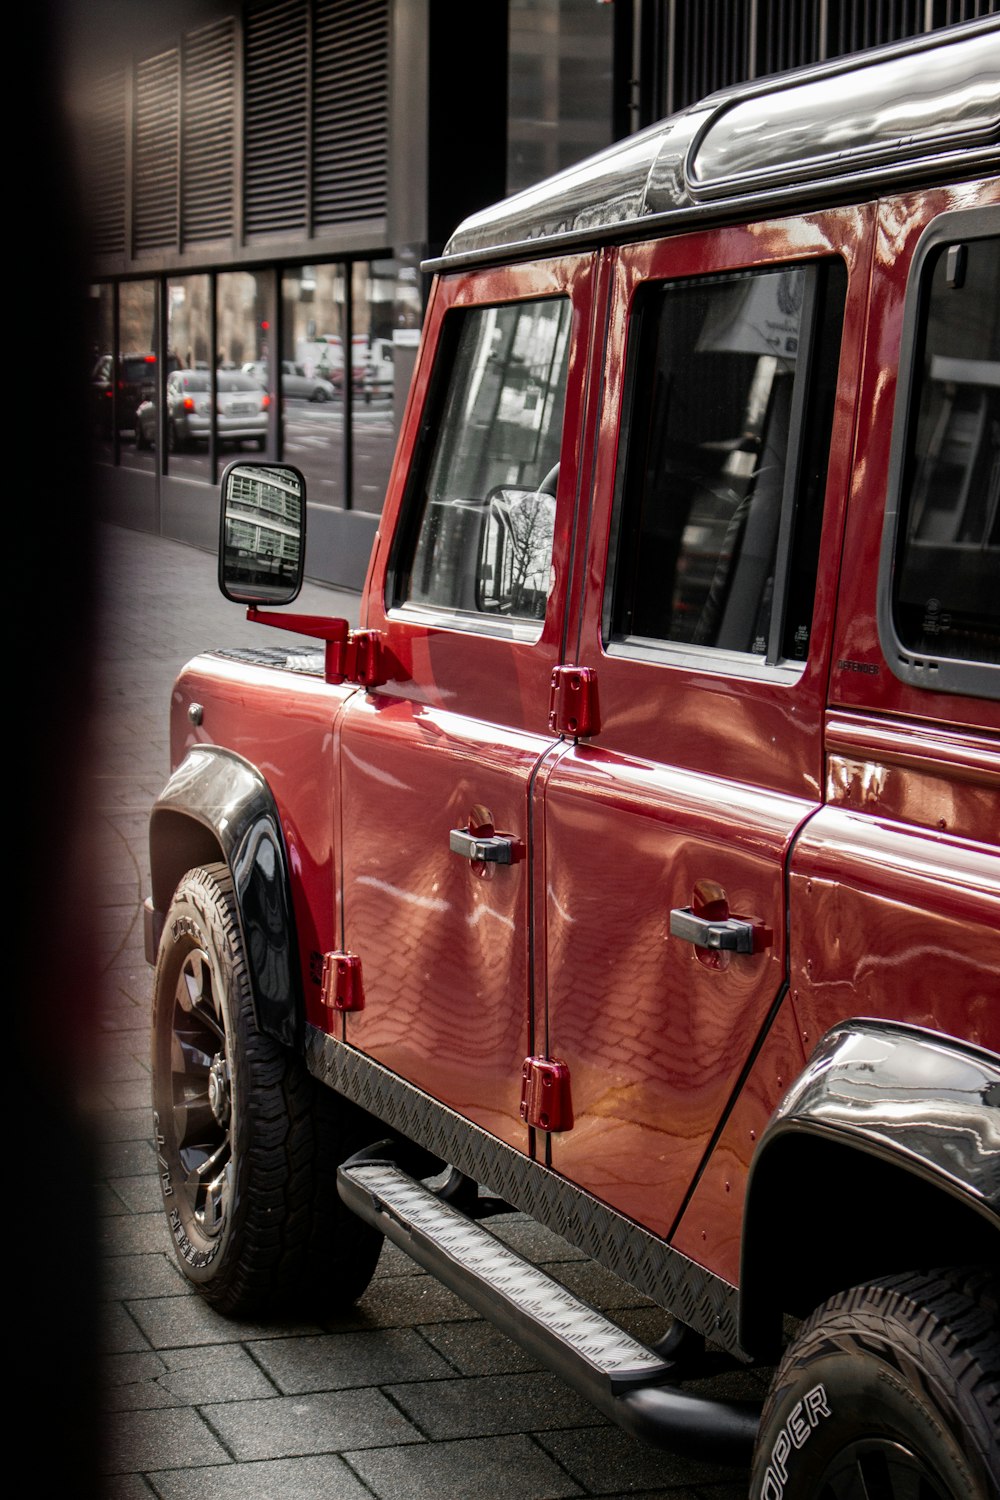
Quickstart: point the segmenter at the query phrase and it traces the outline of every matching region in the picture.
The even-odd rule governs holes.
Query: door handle
[[[471,862],[495,863],[508,865],[514,862],[515,838],[504,835],[480,835],[471,833],[468,829],[451,829],[449,836],[450,850]]]
[[[711,919],[700,917],[689,907],[671,909],[669,929],[671,935],[705,949],[741,953],[753,953],[755,949],[755,929],[752,923],[733,918]]]

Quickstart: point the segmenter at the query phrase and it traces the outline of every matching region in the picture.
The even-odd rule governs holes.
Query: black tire
[[[323,387],[316,387],[312,393],[311,400],[316,403],[324,403],[327,399],[327,394]]]
[[[763,1411],[752,1469],[751,1500],[989,1500],[1000,1497],[1000,1330],[995,1279],[984,1272],[949,1270],[891,1276],[838,1294],[812,1313],[788,1348],[776,1374]]]
[[[375,1268],[383,1238],[346,1209],[336,1192],[336,1166],[371,1139],[364,1114],[314,1081],[300,1059],[256,1028],[232,882],[226,865],[191,870],[181,881],[167,915],[154,980],[152,1072],[154,1123],[164,1205],[181,1269],[210,1304],[227,1315],[260,1314],[297,1304],[347,1304],[362,1294]]]

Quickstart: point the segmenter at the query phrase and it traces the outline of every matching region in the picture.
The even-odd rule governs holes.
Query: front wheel
[[[812,1314],[785,1353],[764,1407],[753,1464],[750,1500],[939,1500],[996,1500],[1000,1493],[1000,1327],[997,1282],[984,1272],[935,1271],[889,1277],[837,1294]]]
[[[299,1058],[257,1029],[232,882],[226,865],[191,870],[181,881],[167,914],[154,980],[152,1071],[154,1123],[164,1205],[181,1269],[207,1300],[225,1314],[245,1316],[285,1306],[302,1297],[350,1302],[362,1293],[374,1271],[382,1237],[350,1213],[336,1194],[336,1165],[367,1142],[362,1115],[314,1081]]]

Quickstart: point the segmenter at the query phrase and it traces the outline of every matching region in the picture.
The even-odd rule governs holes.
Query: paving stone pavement
[[[89,796],[96,818],[98,928],[101,951],[98,1070],[83,1101],[99,1137],[103,1445],[101,1465],[105,1500],[363,1500],[552,1500],[566,1496],[670,1496],[674,1500],[742,1500],[748,1491],[746,1474],[655,1452],[616,1428],[391,1246],[385,1248],[373,1284],[348,1316],[330,1319],[317,1307],[316,1322],[238,1323],[219,1317],[191,1290],[174,1264],[161,1208],[150,1131],[148,1039],[152,974],[144,962],[141,905],[149,890],[147,818],[168,771],[168,708],[172,679],[184,662],[204,647],[275,642],[274,632],[251,624],[217,593],[214,558],[190,546],[103,524],[99,537],[102,565],[101,680]],[[656,1337],[663,1315],[552,1234],[514,1214],[491,1222],[494,1231],[606,1309],[639,1336]],[[357,618],[357,597],[308,584],[296,608]],[[731,1376],[731,1394],[760,1394],[762,1376]]]

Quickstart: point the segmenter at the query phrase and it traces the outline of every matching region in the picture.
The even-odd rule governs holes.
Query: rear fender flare
[[[910,1253],[921,1264],[921,1253],[1000,1257],[1000,1059],[994,1053],[920,1027],[859,1018],[842,1023],[824,1036],[805,1069],[778,1106],[759,1142],[748,1177],[742,1248],[740,1329],[743,1346],[756,1351],[772,1344],[783,1298],[818,1294],[816,1301],[843,1287],[823,1283],[843,1272],[848,1278],[909,1268],[894,1263]],[[782,1310],[802,1315],[802,1309],[787,1305]]]
[[[152,961],[172,895],[184,873],[195,866],[223,859],[232,874],[249,971],[257,1027],[289,1047],[301,1047],[303,1004],[287,858],[276,802],[266,780],[253,765],[231,752],[210,745],[193,747],[169,779],[153,807],[150,820],[151,914],[147,955]]]

